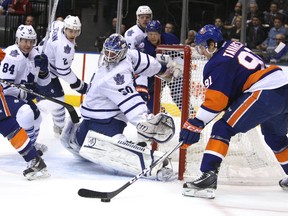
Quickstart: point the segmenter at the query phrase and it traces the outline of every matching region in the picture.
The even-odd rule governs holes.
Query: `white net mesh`
[[[244,134],[238,134],[232,138],[227,156],[222,162],[219,174],[219,182],[227,184],[263,185],[276,184],[283,177],[284,173],[276,160],[274,155],[264,141],[259,128],[256,128]],[[176,132],[175,136],[169,144],[158,145],[159,151],[165,151],[170,148],[178,142],[179,134],[181,126],[181,115],[182,107],[189,109],[189,116],[195,115],[205,96],[205,89],[202,83],[202,75],[203,69],[207,61],[204,57],[199,55],[196,51],[191,48],[191,56],[185,55],[184,48],[179,48],[179,46],[161,46],[156,49],[165,54],[168,54],[172,57],[178,56],[191,62],[185,66],[189,65],[188,70],[191,76],[187,79],[184,73],[184,78],[178,78],[169,83],[161,81],[161,90],[160,103],[161,109],[163,109],[174,117],[176,128]],[[186,157],[179,159],[179,152],[175,153],[172,157],[174,162],[183,163],[184,169],[183,178],[196,178],[200,173],[200,165],[203,153],[209,138],[213,124],[219,117],[204,128],[199,143],[193,145],[187,149]],[[182,104],[182,94],[183,80],[189,84],[189,94],[190,98],[187,105]],[[184,116],[185,120],[188,118]]]

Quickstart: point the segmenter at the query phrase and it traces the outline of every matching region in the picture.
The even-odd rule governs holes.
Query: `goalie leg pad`
[[[150,166],[156,159],[164,154],[158,151],[153,151],[145,147],[140,146],[132,143],[117,139],[113,137],[109,137],[90,130],[88,133],[80,150],[79,153],[82,157],[92,162],[100,165],[104,168],[110,170],[111,169],[120,173],[131,175],[136,175],[140,172],[146,167]],[[147,178],[157,179],[157,174],[164,176],[161,180],[166,180],[173,175],[166,170],[166,175],[158,172],[160,167],[155,167],[151,173],[147,174]],[[164,164],[160,164],[161,169]],[[169,173],[169,177],[165,177],[168,175]]]
[[[76,157],[79,158],[79,153],[80,147],[77,143],[75,135],[76,133],[77,128],[80,126],[80,123],[74,124],[71,119],[70,116],[67,120],[60,137],[60,141],[63,146]]]
[[[175,126],[173,118],[169,115],[165,113],[158,113],[158,114],[147,119],[147,121],[139,122],[136,127],[139,139],[150,140],[154,140],[159,143],[165,143],[167,142],[174,136],[175,132]]]

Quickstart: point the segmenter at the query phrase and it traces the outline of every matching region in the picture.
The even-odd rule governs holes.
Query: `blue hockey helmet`
[[[104,60],[109,63],[117,63],[126,56],[127,50],[128,50],[128,46],[125,39],[124,38],[121,34],[113,33],[115,34],[111,34],[105,41],[103,45]]]
[[[207,43],[208,40],[212,40],[217,43],[223,41],[223,38],[222,33],[220,30],[220,29],[213,25],[209,24],[201,28],[197,34],[196,35],[195,40],[195,44],[197,45],[201,45],[205,44],[205,46],[209,45]]]
[[[146,32],[158,32],[160,35],[162,31],[162,26],[159,20],[150,20],[152,21],[148,22],[146,28]]]

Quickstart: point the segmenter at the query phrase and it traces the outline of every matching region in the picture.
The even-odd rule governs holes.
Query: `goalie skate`
[[[35,158],[28,162],[28,164],[27,169],[23,171],[23,175],[29,180],[33,180],[38,179],[47,178],[51,175],[48,172],[47,167],[44,161],[40,156],[36,156]]]
[[[208,171],[210,172],[204,172],[201,177],[191,182],[188,182],[184,183],[183,188],[183,193],[181,193],[185,196],[188,196],[195,197],[212,199],[215,198],[215,191],[217,188],[217,172],[213,171]]]

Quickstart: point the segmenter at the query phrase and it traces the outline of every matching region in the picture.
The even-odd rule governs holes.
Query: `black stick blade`
[[[82,197],[91,198],[111,198],[109,197],[108,197],[108,193],[106,192],[100,192],[92,190],[82,188],[78,190],[78,195]]]

